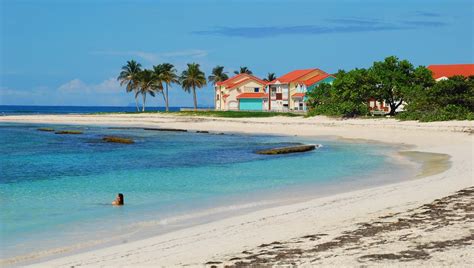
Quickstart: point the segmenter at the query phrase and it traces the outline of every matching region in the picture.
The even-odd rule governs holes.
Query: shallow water
[[[224,135],[153,131],[137,129],[115,129],[72,126],[50,126],[56,129],[71,129],[84,131],[83,135],[58,135],[51,132],[36,131],[39,125],[3,124],[0,128],[0,194],[2,258],[9,258],[51,248],[62,247],[121,234],[131,234],[143,227],[153,227],[154,232],[170,229],[169,225],[184,226],[184,222],[192,223],[212,215],[229,215],[254,208],[269,206],[282,199],[298,196],[303,192],[309,196],[322,191],[356,184],[375,185],[387,181],[387,174],[398,174],[400,167],[393,164],[388,154],[396,149],[383,144],[351,143],[326,139],[305,139],[293,137],[246,135]],[[255,154],[255,150],[287,145],[296,142],[323,144],[321,148],[307,153],[273,156]],[[102,142],[101,138],[107,134],[132,138],[137,143],[129,145]],[[109,205],[119,191],[125,195],[125,207],[113,207]]]

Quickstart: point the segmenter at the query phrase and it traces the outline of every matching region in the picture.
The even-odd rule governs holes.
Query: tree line
[[[196,89],[205,87],[208,81],[214,84],[218,82],[224,81],[229,78],[223,66],[216,66],[206,80],[205,73],[200,69],[200,65],[196,63],[191,63],[187,64],[187,68],[179,75],[173,64],[169,63],[164,63],[152,66],[152,69],[144,69],[141,64],[134,60],[130,60],[123,66],[117,79],[121,86],[125,86],[127,92],[134,94],[137,111],[140,111],[138,99],[140,95],[142,98],[142,106],[141,111],[145,111],[147,94],[154,97],[158,94],[163,96],[166,111],[169,111],[169,89],[173,84],[181,86],[183,90],[193,95],[193,100],[194,110],[198,109]],[[233,73],[237,74],[252,74],[252,71],[245,67],[239,67],[241,68]],[[276,78],[275,73],[269,73],[265,80],[270,81]]]
[[[398,118],[425,121],[474,119],[474,77],[467,77],[458,76],[437,82],[433,79],[431,71],[423,66],[414,67],[408,60],[399,60],[396,56],[391,56],[382,61],[376,62],[368,69],[358,68],[348,71],[341,70],[335,74],[336,78],[332,84],[321,84],[307,93],[307,103],[310,115],[323,115],[351,117],[369,114],[368,100],[372,98],[380,102],[384,101],[391,108],[387,115],[395,116],[398,108],[404,103],[404,111],[398,114]]]

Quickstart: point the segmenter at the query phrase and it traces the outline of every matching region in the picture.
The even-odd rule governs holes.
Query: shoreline
[[[338,194],[293,204],[275,207],[212,222],[138,241],[52,260],[38,265],[114,265],[118,262],[137,265],[154,264],[166,265],[203,264],[217,256],[225,256],[277,240],[287,240],[315,230],[346,228],[361,220],[388,212],[402,211],[447,195],[472,185],[472,154],[469,150],[472,146],[472,130],[474,126],[472,122],[447,122],[427,123],[399,122],[389,119],[364,119],[338,120],[323,118],[248,118],[242,119],[200,118],[151,114],[151,115],[78,115],[40,116],[8,116],[0,118],[0,122],[39,123],[120,126],[126,126],[182,128],[193,130],[303,136],[308,137],[331,136],[353,139],[358,139],[410,146],[410,151],[416,151],[447,154],[451,156],[452,165],[447,171],[419,179]],[[341,210],[348,212],[338,218],[330,213]],[[309,223],[316,218],[321,218],[326,215],[325,220],[314,225]],[[221,241],[218,235],[225,235],[227,241]],[[133,252],[124,258],[123,252]],[[208,250],[204,250],[209,243],[213,245]],[[137,248],[146,248],[145,252],[138,251]],[[200,240],[196,240],[196,236],[201,237],[205,244]],[[234,227],[239,221],[243,226]],[[260,234],[252,236],[257,229]]]

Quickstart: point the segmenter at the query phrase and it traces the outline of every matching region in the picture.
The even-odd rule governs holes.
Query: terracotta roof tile
[[[318,82],[327,78],[328,77],[332,77],[331,75],[326,73],[322,73],[308,79],[303,82],[306,86],[310,86]]]
[[[294,93],[292,96],[292,98],[304,98],[305,97],[305,93]]]
[[[316,69],[306,69],[302,70],[296,70],[288,73],[282,76],[271,82],[269,83],[273,83],[277,81],[278,81],[281,83],[289,83],[295,81],[299,78],[313,71],[318,70]]]
[[[466,77],[474,75],[474,64],[448,64],[444,65],[429,65],[427,68],[432,71],[433,75],[433,78],[436,79],[443,77],[450,77],[458,75],[464,76]]]
[[[233,88],[245,82],[253,81],[262,85],[266,85],[266,82],[252,75],[246,74],[238,74],[224,81],[216,83],[217,86],[225,86],[227,90],[228,89]]]
[[[264,93],[241,93],[235,98],[240,99],[244,98],[249,99],[259,99],[268,98],[268,94]]]

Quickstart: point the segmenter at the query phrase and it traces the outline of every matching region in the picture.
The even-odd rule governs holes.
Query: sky
[[[122,66],[132,58],[147,68],[166,61],[174,64],[180,74],[189,62],[199,63],[207,76],[215,65],[223,65],[230,75],[241,66],[247,66],[256,76],[263,77],[272,72],[279,76],[296,69],[319,68],[332,74],[340,69],[366,68],[390,55],[409,60],[416,66],[421,65],[474,62],[474,1],[447,0],[375,1],[297,1],[230,0],[210,1],[85,0],[81,1],[37,0],[0,0],[0,105],[68,105],[91,106],[121,106],[134,105],[134,95],[126,93],[116,80]],[[192,96],[175,85],[170,91],[170,106],[192,106]],[[198,92],[198,104],[202,107],[213,107],[213,86],[209,84]],[[163,106],[162,96],[147,100],[147,106]]]

